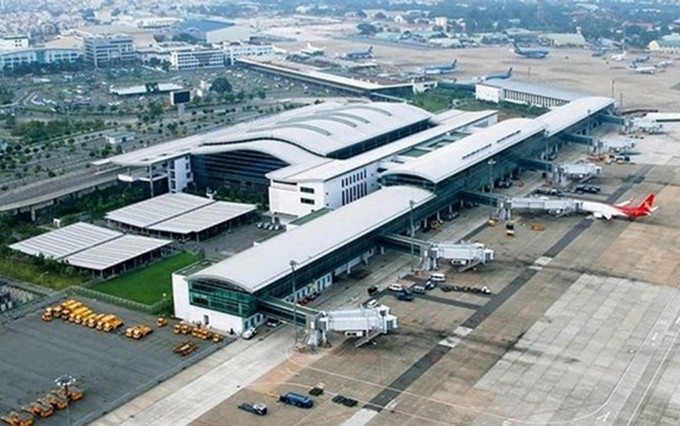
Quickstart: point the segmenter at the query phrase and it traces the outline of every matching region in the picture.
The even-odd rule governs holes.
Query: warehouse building
[[[120,228],[138,233],[169,238],[179,241],[200,241],[211,237],[244,223],[252,222],[256,209],[256,205],[218,201],[184,193],[169,193],[109,212],[106,217],[110,224]]]
[[[579,93],[553,88],[553,87],[519,81],[506,79],[507,80],[496,79],[489,80],[476,84],[475,89],[475,93],[476,99],[495,103],[506,102],[550,108],[564,105],[575,100],[587,96]]]
[[[10,248],[28,255],[50,259],[73,266],[80,269],[89,271],[100,277],[105,277],[131,269],[160,257],[169,252],[172,241],[132,235],[125,235],[120,232],[81,222],[74,224],[12,244]]]

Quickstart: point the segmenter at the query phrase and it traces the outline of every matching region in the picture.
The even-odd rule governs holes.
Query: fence
[[[79,287],[72,287],[66,290],[71,294],[68,295],[77,295],[101,301],[118,306],[146,313],[151,314],[157,314],[168,308],[172,307],[173,303],[171,298],[166,298],[152,305],[148,305],[130,300],[96,291],[89,288]]]
[[[36,299],[0,314],[0,323],[6,323],[10,321],[16,320],[28,314],[55,304],[64,299],[76,295],[102,301],[111,304],[149,314],[155,315],[172,308],[173,302],[171,298],[166,298],[152,305],[148,305],[103,293],[85,287],[74,286],[58,292],[52,293],[43,297],[37,297]]]

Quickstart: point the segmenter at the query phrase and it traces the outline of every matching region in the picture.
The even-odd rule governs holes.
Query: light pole
[[[614,79],[612,79],[611,82],[611,98],[615,99],[615,84],[616,80]]]
[[[489,166],[489,193],[490,205],[492,213],[493,213],[493,199],[492,195],[493,189],[493,167],[496,163],[497,162],[493,159],[489,159],[487,163]]]
[[[295,269],[298,264],[295,260],[290,260],[289,264],[290,264],[292,274],[291,275],[293,295],[293,312],[294,316],[293,320],[294,332],[294,344],[297,345],[298,339],[297,316],[297,305],[296,290]]]
[[[413,200],[409,200],[410,212],[410,245],[411,267],[411,271],[414,272],[414,237],[415,233],[414,224],[414,220],[413,211],[415,203]]]
[[[66,374],[60,376],[55,379],[55,384],[64,390],[66,400],[67,426],[71,426],[70,415],[70,401],[69,392],[68,388],[76,383],[76,379],[74,377]]]

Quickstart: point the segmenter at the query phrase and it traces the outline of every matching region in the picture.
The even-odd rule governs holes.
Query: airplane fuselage
[[[609,220],[616,217],[620,217],[632,219],[638,217],[649,216],[651,212],[650,208],[640,207],[626,207],[616,206],[598,202],[584,200],[581,207],[582,211],[589,212],[596,218]]]

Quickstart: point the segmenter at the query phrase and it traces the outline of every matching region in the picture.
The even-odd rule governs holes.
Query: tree
[[[211,83],[210,91],[212,91],[220,94],[224,94],[232,92],[232,86],[230,82],[224,77],[218,77]]]

